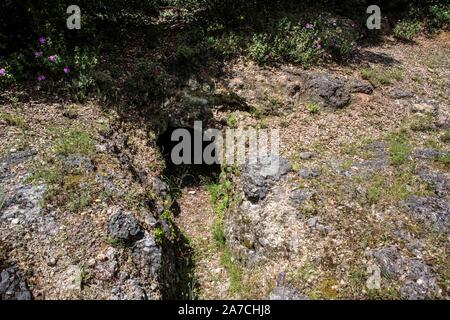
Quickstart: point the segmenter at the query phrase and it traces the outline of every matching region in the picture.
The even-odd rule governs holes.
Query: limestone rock
[[[306,93],[314,100],[322,106],[334,108],[335,109],[344,107],[349,104],[351,100],[351,96],[347,88],[344,80],[336,76],[322,73],[311,75],[307,81]]]
[[[142,233],[142,229],[139,224],[139,223],[134,217],[131,213],[122,211],[120,211],[111,216],[108,225],[109,233],[113,238],[125,241],[130,241],[134,240],[139,237]]]
[[[436,228],[443,232],[450,233],[450,202],[446,199],[435,197],[426,196],[426,197],[412,196],[406,200],[402,202],[402,206],[415,218],[423,223]]]
[[[288,160],[274,156],[265,157],[252,164],[248,163],[244,165],[242,171],[244,192],[247,199],[255,203],[265,198],[268,192],[270,185],[275,181],[277,181],[291,170],[291,167]]]
[[[17,267],[10,267],[0,272],[0,300],[31,300],[32,297],[27,285]]]

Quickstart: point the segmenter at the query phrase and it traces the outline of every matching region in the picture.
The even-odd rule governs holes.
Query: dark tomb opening
[[[203,153],[206,147],[214,143],[214,137],[212,141],[198,141],[195,137],[195,132],[203,138],[203,133],[193,128],[187,128],[169,127],[157,137],[157,144],[166,163],[166,167],[163,174],[173,187],[174,183],[178,188],[197,186],[206,183],[217,182],[221,171],[221,165],[217,163],[209,164],[205,163],[203,157]],[[184,151],[187,151],[187,155],[191,154],[189,163],[174,164],[172,155],[172,151],[178,144],[178,149],[174,150],[176,155],[185,156]],[[189,132],[190,139],[187,142],[182,139],[176,141],[172,141],[172,133],[178,129],[183,129]],[[200,164],[195,164],[194,159],[196,155],[202,159]],[[187,143],[183,146],[190,146],[189,150],[186,148],[181,148],[180,143]],[[201,148],[195,148],[195,144],[201,145]],[[211,155],[216,156],[215,151]],[[198,153],[201,149],[201,155]],[[176,152],[181,149],[181,152]]]

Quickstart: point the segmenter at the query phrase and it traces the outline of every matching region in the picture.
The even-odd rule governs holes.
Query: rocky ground
[[[28,99],[19,92],[4,93],[0,113],[0,299],[109,299],[214,298],[333,299],[447,299],[449,295],[450,131],[450,40],[447,32],[430,39],[421,39],[415,44],[401,43],[388,38],[377,46],[360,48],[348,64],[305,70],[292,66],[260,67],[241,58],[230,63],[221,78],[191,80],[183,91],[166,102],[167,116],[156,124],[125,117],[91,102],[84,104],[69,104]],[[281,133],[281,165],[277,172],[268,175],[263,162],[225,170],[219,179],[216,174],[186,186],[181,178],[167,170],[157,138],[168,127],[191,126],[193,120],[205,120],[205,126],[279,128]]]
[[[1,159],[1,217],[1,266],[6,269],[1,274],[1,297],[48,299],[154,299],[179,296],[177,281],[184,271],[178,270],[182,264],[177,262],[178,251],[172,249],[170,244],[163,244],[167,235],[174,243],[178,241],[170,223],[164,216],[165,205],[156,193],[162,192],[159,187],[162,183],[157,177],[159,160],[142,125],[121,123],[117,124],[114,113],[106,114],[93,104],[79,105],[50,104],[41,102],[30,101],[3,105],[2,110],[1,134],[3,143]]]

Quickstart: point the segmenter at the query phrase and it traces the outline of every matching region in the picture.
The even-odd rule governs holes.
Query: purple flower
[[[47,78],[43,75],[39,75],[37,78],[38,81],[43,81]]]
[[[46,43],[46,38],[44,37],[40,37],[39,40],[40,44],[43,45]]]
[[[305,25],[306,29],[312,29],[313,27],[313,25],[309,23],[308,23]]]
[[[36,51],[34,52],[35,58],[37,58],[41,57],[43,53],[41,52],[43,51]]]
[[[68,67],[64,67],[63,72],[64,70],[65,75],[66,74],[70,73],[71,69]]]
[[[321,49],[322,47],[320,43],[317,43],[317,49]]]
[[[52,55],[48,57],[48,60],[52,62],[56,62],[57,58],[57,55]]]
[[[3,68],[1,68],[0,71],[0,76],[5,76],[6,74],[6,70]]]

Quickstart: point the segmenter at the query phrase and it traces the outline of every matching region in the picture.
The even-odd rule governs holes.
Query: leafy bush
[[[249,54],[251,58],[260,64],[263,64],[270,60],[274,61],[298,63],[305,66],[309,66],[313,62],[318,60],[321,54],[321,47],[320,38],[317,31],[313,29],[313,25],[309,24],[302,26],[298,24],[294,25],[286,18],[281,20],[274,26],[272,36],[270,36],[266,33],[255,34],[252,39],[249,49]]]
[[[258,33],[253,36],[249,49],[249,54],[251,58],[260,64],[266,63],[268,61],[289,62],[299,64],[307,67],[319,61],[325,56],[341,59],[347,58],[352,51],[355,41],[357,37],[357,33],[351,28],[342,25],[338,22],[324,17],[313,19],[304,19],[299,23],[294,23],[286,17],[272,22],[271,33]]]
[[[0,86],[4,87],[12,84],[16,82],[27,82],[29,81],[41,83],[44,87],[47,82],[58,82],[61,88],[68,88],[73,95],[80,100],[84,100],[95,83],[92,75],[97,64],[97,57],[95,53],[87,49],[81,49],[75,46],[74,50],[69,52],[65,46],[63,38],[41,36],[32,42],[30,46],[17,53],[12,54],[6,59],[0,60]]]
[[[8,62],[0,60],[0,89],[4,89],[5,88],[11,84],[14,83],[15,79],[10,70],[11,70],[11,68]]]
[[[7,71],[2,78],[3,85],[12,84],[14,80],[19,81],[30,81],[30,80],[42,82],[50,78],[55,80],[67,77],[71,69],[69,65],[68,59],[65,58],[64,50],[61,50],[62,54],[56,49],[51,38],[41,36],[33,41],[32,45],[17,52],[10,55],[7,59],[3,59],[0,63],[0,69]],[[0,72],[0,76],[4,72]]]
[[[264,64],[267,61],[270,50],[269,38],[267,34],[255,34],[252,39],[252,41],[249,50],[249,54],[251,58],[255,61],[260,64]]]
[[[322,49],[321,39],[318,32],[313,24],[308,23],[304,26],[298,25],[293,25],[286,19],[282,19],[277,26],[278,33],[274,41],[274,55],[278,60],[292,62],[308,66],[313,62],[318,60],[321,55]]]
[[[338,22],[334,21],[333,22],[329,22],[323,21],[324,26],[321,36],[323,40],[323,46],[326,51],[334,58],[339,60],[348,58],[352,52],[355,44],[358,37],[358,33],[355,30],[356,25],[352,22],[350,26],[340,26]]]
[[[430,15],[428,23],[429,23],[429,27],[433,29],[434,30],[444,28],[448,28],[450,25],[450,5],[434,5],[430,7]]]
[[[404,40],[410,41],[412,40],[419,35],[421,29],[421,25],[419,22],[415,21],[402,21],[398,23],[397,23],[393,31],[395,36],[399,39]]]
[[[73,93],[79,101],[83,101],[89,95],[89,90],[93,88],[95,84],[94,71],[98,63],[98,59],[95,53],[89,50],[76,47],[75,50],[74,60],[74,64],[78,72],[78,77],[74,78],[71,83],[70,87]]]

